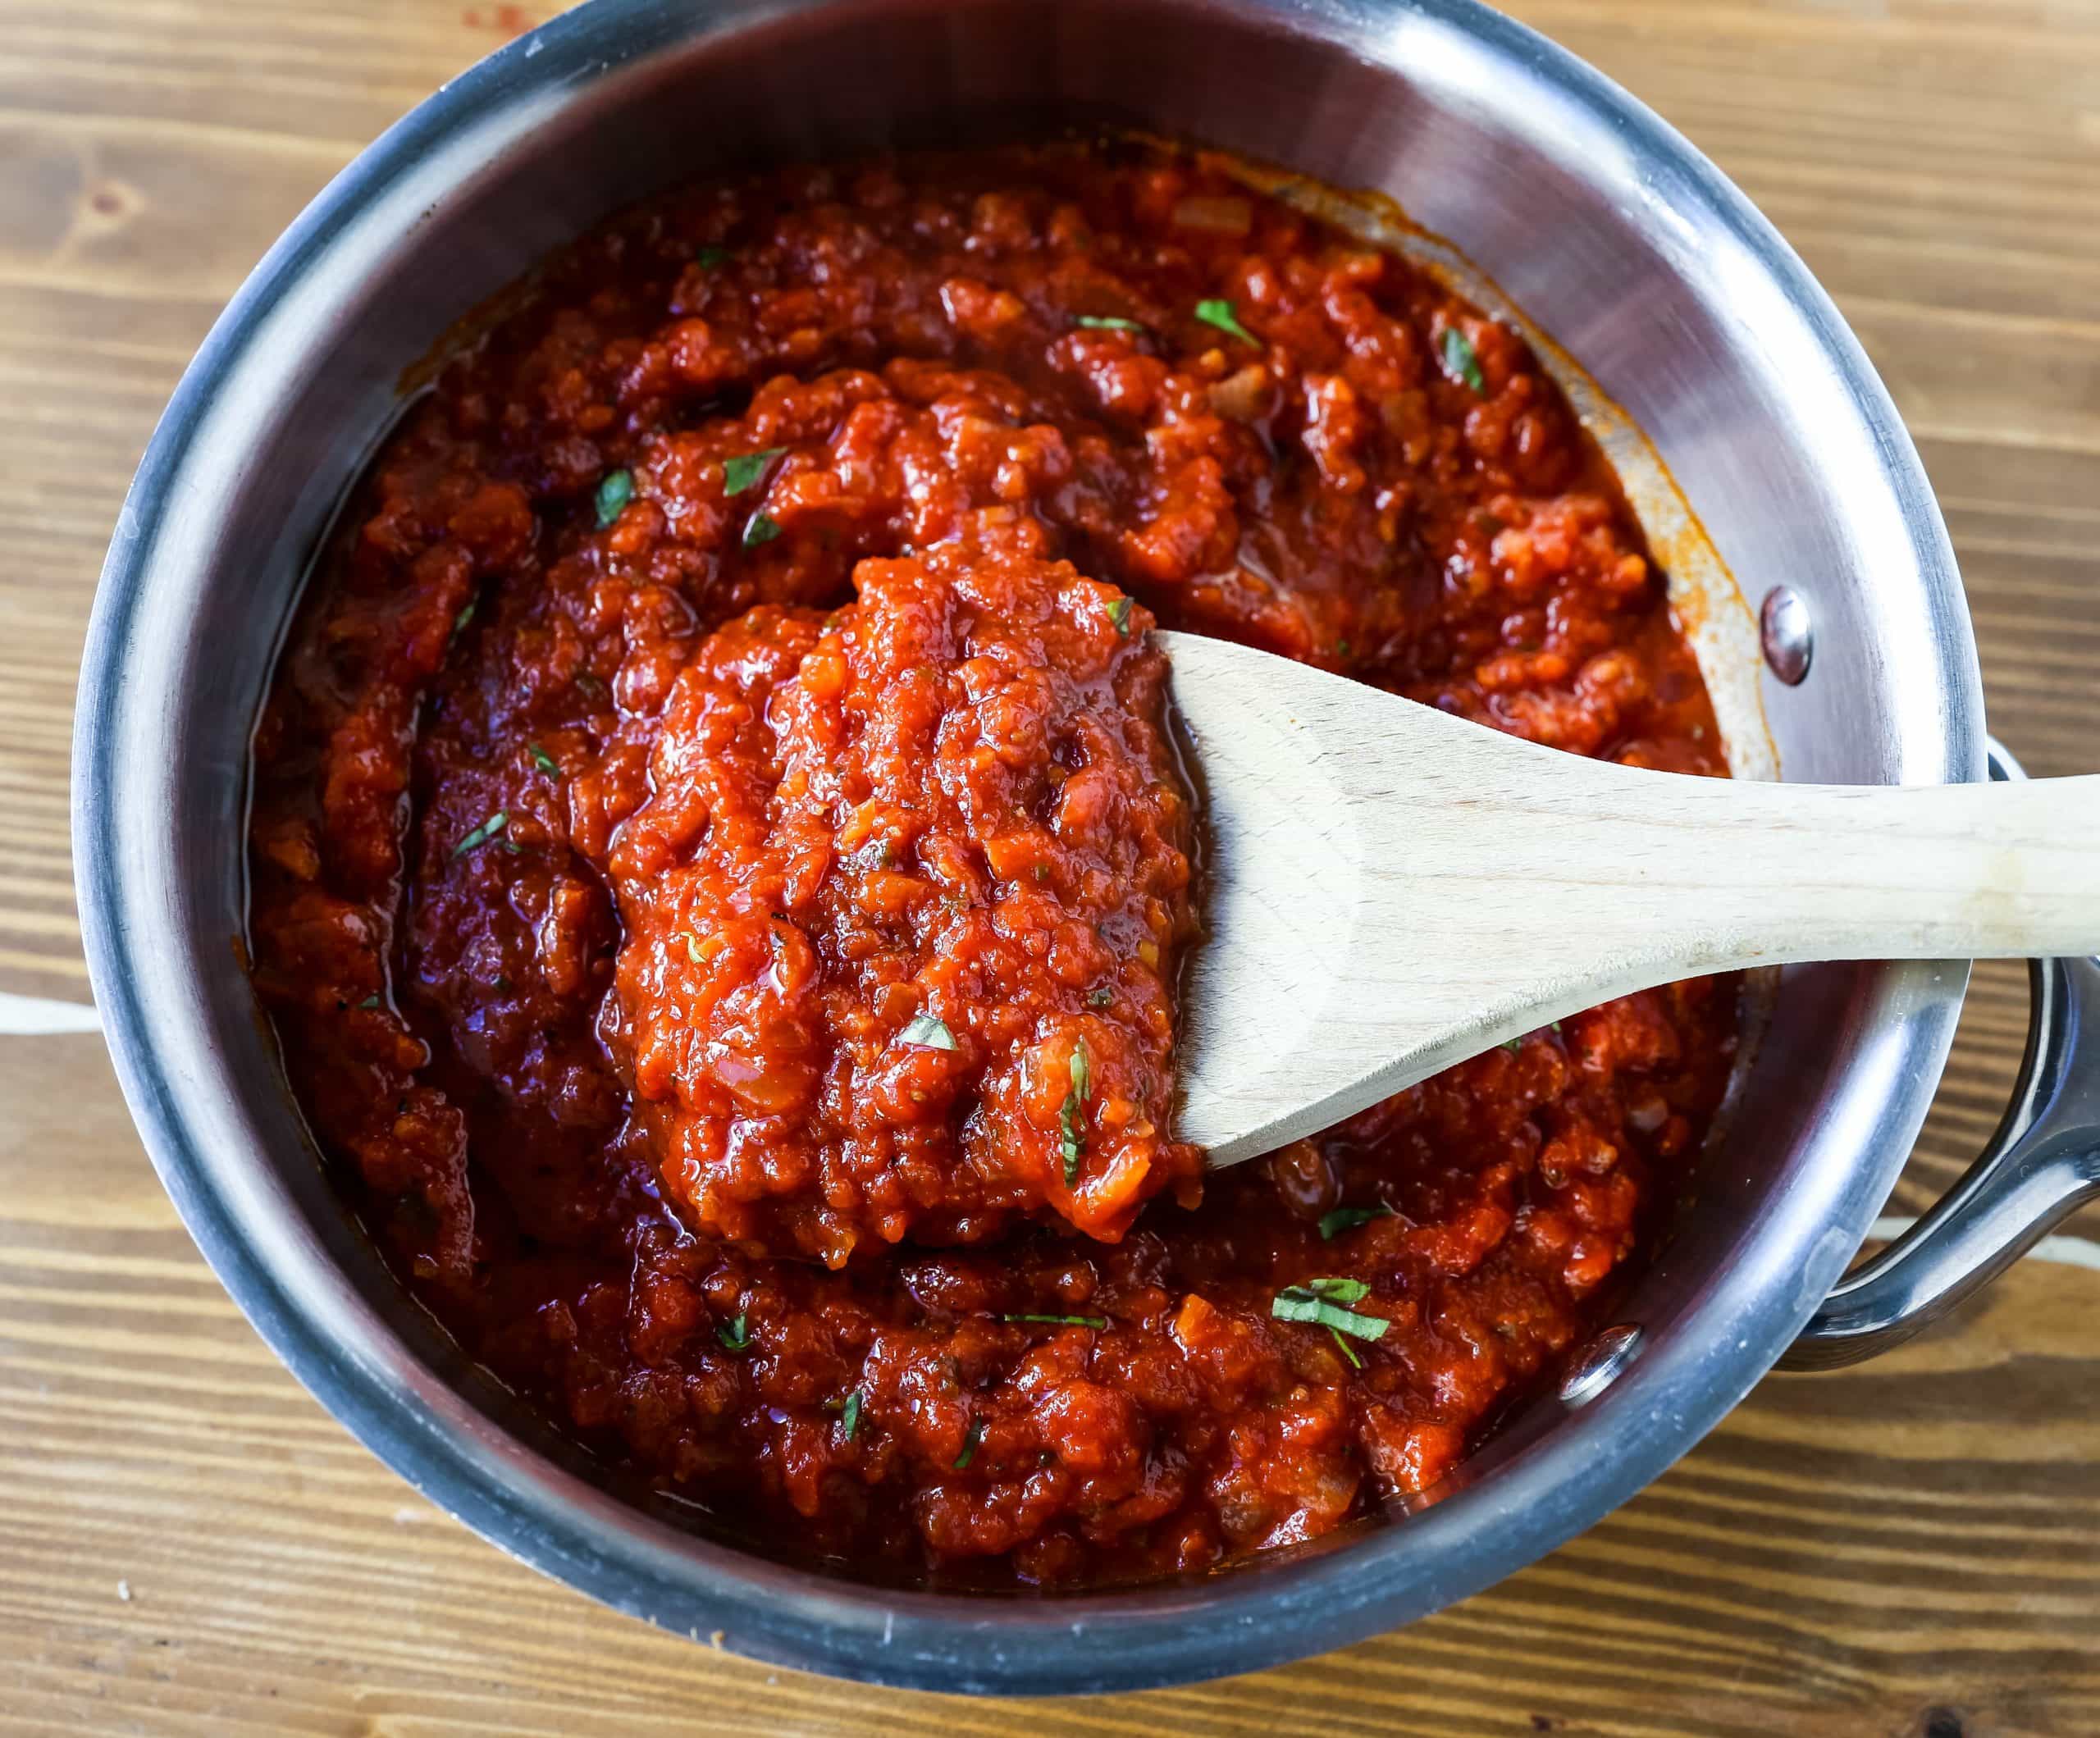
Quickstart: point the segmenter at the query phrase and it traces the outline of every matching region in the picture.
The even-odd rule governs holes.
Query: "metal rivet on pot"
[[[1765,660],[1775,676],[1787,686],[1799,685],[1809,673],[1813,655],[1813,631],[1806,604],[1791,587],[1782,585],[1774,587],[1764,595],[1760,611],[1761,643]]]
[[[1569,1406],[1581,1406],[1597,1396],[1634,1362],[1644,1332],[1639,1326],[1621,1324],[1601,1330],[1578,1352],[1561,1382],[1559,1397]]]

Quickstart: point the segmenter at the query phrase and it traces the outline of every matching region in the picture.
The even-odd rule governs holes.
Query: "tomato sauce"
[[[1198,819],[1173,754],[1153,623],[1239,638],[1570,751],[1718,776],[1726,770],[1707,696],[1616,480],[1522,340],[1404,262],[1255,194],[1203,155],[1078,142],[724,179],[626,212],[557,257],[388,440],[304,603],[255,741],[250,947],[292,1080],[350,1201],[404,1279],[480,1361],[609,1462],[696,1503],[774,1552],[887,1579],[1065,1586],[1185,1572],[1317,1535],[1433,1487],[1585,1332],[1609,1282],[1630,1272],[1718,1104],[1737,1039],[1732,987],[1702,980],[1619,1000],[1451,1070],[1321,1135],[1214,1177],[1171,1134],[1176,969],[1199,929]]]
[[[763,605],[710,636],[677,678],[655,741],[649,799],[613,836],[609,870],[625,927],[606,1023],[671,1195],[701,1232],[833,1266],[901,1242],[982,1242],[1045,1207],[1094,1237],[1120,1237],[1146,1198],[1170,1185],[1193,1206],[1203,1166],[1198,1149],[1171,1140],[1172,971],[1192,928],[1190,814],[1166,728],[1166,660],[1144,637],[1150,618],[1121,593],[1011,546],[1040,540],[994,527],[983,548],[948,541],[913,559],[862,561],[852,601],[829,617]]]

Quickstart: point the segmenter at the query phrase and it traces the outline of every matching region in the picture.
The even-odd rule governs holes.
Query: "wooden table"
[[[2100,1728],[2100,1245],[2076,1237],[2023,1264],[1961,1319],[1880,1362],[1840,1375],[1774,1378],[1682,1465],[1591,1533],[1488,1594],[1408,1631],[1286,1670],[1176,1693],[1015,1706],[903,1695],[768,1671],[620,1618],[499,1555],[409,1490],[317,1407],[261,1346],[192,1248],[148,1166],[94,1035],[0,1038],[0,1730],[236,1734],[1031,1732],[2062,1735]],[[1721,162],[1797,245],[1853,321],[1917,435],[1959,547],[1982,645],[1993,725],[2040,774],[2100,766],[2100,0],[1524,0],[1515,10],[1646,97]],[[0,0],[0,992],[84,1001],[66,842],[68,732],[77,657],[96,573],[122,490],[168,392],[212,317],[281,225],[385,123],[544,10],[408,0]],[[1954,1177],[1997,1115],[2025,1031],[2023,974],[1984,971],[1930,1131],[1891,1212],[1914,1211]]]

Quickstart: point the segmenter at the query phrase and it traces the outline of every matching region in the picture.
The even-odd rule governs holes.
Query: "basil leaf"
[[[1073,317],[1073,324],[1079,328],[1098,330],[1109,330],[1144,333],[1147,329],[1140,322],[1123,317],[1078,315]]]
[[[596,514],[598,528],[603,530],[611,527],[631,500],[634,492],[634,481],[631,470],[622,468],[609,472],[601,481],[596,496]]]
[[[1262,341],[1240,323],[1231,301],[1222,299],[1208,299],[1197,303],[1194,312],[1196,318],[1249,344],[1260,346]]]
[[[1477,394],[1486,394],[1486,384],[1474,347],[1465,331],[1455,324],[1445,327],[1440,346],[1443,367],[1446,374],[1467,385]]]
[[[1104,1330],[1110,1325],[1107,1318],[1089,1316],[1025,1313],[1002,1314],[999,1319],[1002,1323],[1076,1325]]]
[[[1331,1240],[1342,1231],[1353,1229],[1380,1218],[1398,1216],[1390,1206],[1381,1202],[1373,1207],[1356,1208],[1339,1208],[1323,1216],[1318,1222],[1319,1233],[1323,1240]]]
[[[1312,1324],[1362,1339],[1381,1339],[1391,1325],[1386,1319],[1358,1314],[1317,1293],[1313,1288],[1326,1285],[1345,1285],[1358,1288],[1353,1293],[1344,1296],[1343,1302],[1357,1302],[1367,1289],[1360,1282],[1312,1281],[1308,1286],[1288,1287],[1276,1294],[1271,1304],[1271,1316],[1276,1320]]]
[[[1336,1328],[1330,1326],[1328,1330],[1337,1348],[1354,1368],[1359,1370],[1364,1368],[1363,1360]]]
[[[782,527],[768,514],[761,511],[753,514],[746,525],[742,539],[742,548],[749,550],[770,541],[781,535]]]
[[[846,1439],[849,1444],[856,1439],[863,1404],[858,1389],[849,1392],[844,1402],[842,1414],[842,1423]]]
[[[1091,991],[1086,998],[1087,1005],[1091,1007],[1100,1008],[1107,1006],[1113,1000],[1113,989],[1105,985]]]
[[[528,754],[540,770],[549,776],[559,778],[561,775],[561,768],[536,741],[527,744]]]
[[[1125,595],[1114,600],[1108,605],[1108,614],[1119,635],[1127,638],[1129,632],[1129,621],[1132,608],[1133,600]]]
[[[357,1005],[361,1010],[373,1010],[379,1009],[381,1005],[381,997],[376,993],[367,997]]]
[[[952,1464],[956,1470],[963,1470],[969,1467],[983,1438],[985,1426],[983,1419],[973,1417],[970,1422],[962,1448]]]
[[[452,856],[454,860],[486,843],[504,830],[508,822],[507,811],[498,810],[460,839],[453,849]]]
[[[730,1323],[717,1325],[717,1339],[724,1348],[732,1351],[742,1351],[751,1343],[746,1313],[740,1312]]]
[[[910,1022],[899,1035],[897,1042],[910,1047],[952,1051],[958,1047],[952,1033],[943,1020],[931,1015],[921,1014]]]
[[[714,245],[700,248],[694,255],[694,262],[704,269],[714,269],[726,262],[730,258],[730,250],[725,247]]]
[[[771,463],[786,453],[786,447],[774,447],[727,458],[724,465],[725,496],[733,496],[746,491],[757,484]]]
[[[1058,1113],[1064,1180],[1069,1185],[1076,1179],[1084,1146],[1084,1110],[1090,1097],[1090,1066],[1083,1040],[1074,1046],[1069,1064],[1071,1089]]]

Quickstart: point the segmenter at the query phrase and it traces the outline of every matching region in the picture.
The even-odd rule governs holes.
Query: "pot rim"
[[[777,1565],[667,1525],[532,1453],[427,1370],[340,1282],[298,1266],[322,1257],[254,1234],[254,1209],[199,1137],[196,1080],[166,1055],[139,988],[155,971],[154,934],[174,914],[127,878],[118,839],[127,705],[155,698],[153,664],[134,633],[162,528],[181,511],[185,466],[212,398],[290,288],[324,260],[332,241],[412,167],[454,144],[487,108],[545,97],[619,66],[639,26],[665,28],[664,0],[593,0],[481,62],[396,123],[331,183],[267,253],[214,326],[172,399],[126,500],[100,583],[82,668],[74,760],[74,847],[84,942],[110,1051],[154,1165],[195,1239],[242,1310],[309,1391],[409,1482],[504,1549],[623,1611],[769,1662],[879,1683],[936,1690],[1039,1694],[1143,1688],[1251,1670],[1360,1640],[1480,1590],[1587,1527],[1655,1478],[1731,1409],[1792,1340],[1858,1246],[1880,1197],[1856,1175],[1792,1188],[1746,1236],[1745,1259],[1714,1276],[1691,1316],[1708,1335],[1658,1341],[1610,1388],[1481,1478],[1396,1526],[1212,1577],[1105,1593],[1010,1598],[888,1590]],[[1960,580],[1920,464],[1884,389],[1828,299],[1770,226],[1712,164],[1647,108],[1565,50],[1472,0],[1354,0],[1354,13],[1440,26],[1504,57],[1675,174],[1678,189],[1761,266],[1812,331],[1878,445],[1935,615],[1952,623],[1940,672],[1948,697],[1946,778],[1978,776],[1983,718]],[[1925,1112],[1952,1037],[1960,998],[1920,990],[1941,967],[1891,967],[1871,1063],[1880,1096],[1871,1149],[1906,1148]],[[699,9],[678,27],[696,34],[756,4]]]

